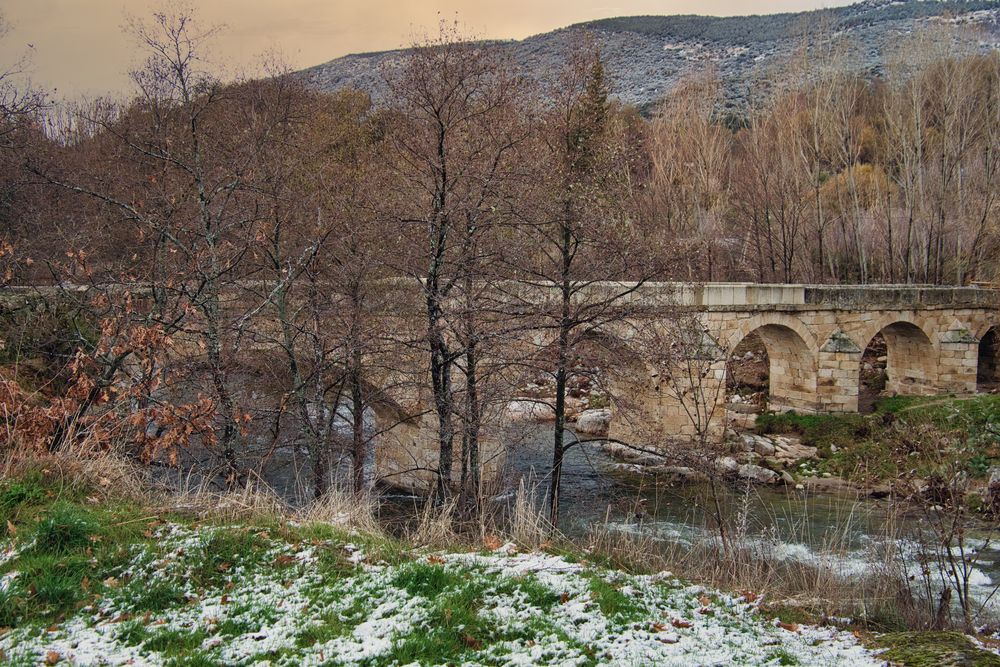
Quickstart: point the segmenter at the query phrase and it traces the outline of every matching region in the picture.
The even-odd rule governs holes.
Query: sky
[[[477,37],[518,39],[582,21],[624,15],[689,13],[727,15],[796,11],[848,4],[851,0],[206,0],[190,1],[201,24],[222,26],[212,45],[211,60],[232,70],[252,71],[264,53],[274,53],[297,70],[350,53],[391,49],[408,45],[443,18],[462,22],[465,31]],[[125,95],[131,90],[127,72],[141,60],[132,37],[123,30],[128,16],[143,18],[164,5],[162,0],[1,0],[0,13],[10,28],[0,40],[0,72],[22,60],[33,84],[61,98],[91,97],[104,94]]]

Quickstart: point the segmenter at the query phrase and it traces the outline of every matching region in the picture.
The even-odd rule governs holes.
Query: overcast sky
[[[203,24],[222,24],[226,27],[214,43],[213,58],[233,68],[251,68],[262,52],[277,51],[288,64],[300,69],[350,53],[389,49],[410,44],[415,36],[436,25],[439,14],[447,19],[457,18],[476,36],[495,38],[521,38],[585,20],[627,15],[692,13],[722,15],[783,12],[849,4],[850,0],[201,0],[193,3]],[[138,59],[132,39],[122,30],[127,14],[143,17],[164,4],[159,0],[1,0],[0,11],[12,29],[0,40],[0,68],[6,68],[26,54],[30,57],[30,76],[37,86],[58,90],[57,95],[67,97],[129,92],[128,72]]]

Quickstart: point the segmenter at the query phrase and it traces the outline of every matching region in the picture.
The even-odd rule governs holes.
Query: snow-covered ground
[[[203,564],[212,557],[212,537],[226,531],[247,531],[237,527],[192,528],[169,524],[156,528],[156,548],[135,549],[127,566],[104,584],[108,592],[95,603],[51,627],[18,627],[0,638],[0,653],[7,664],[146,665],[245,665],[395,665],[436,664],[493,665],[852,665],[883,665],[875,653],[860,645],[852,634],[829,627],[781,625],[759,613],[752,595],[736,597],[683,583],[667,573],[643,577],[602,569],[545,553],[518,553],[511,545],[483,553],[411,554],[385,560],[357,545],[328,538],[287,542],[264,533],[254,537],[255,553],[216,565],[207,585]],[[5,578],[5,587],[17,588],[17,576]]]

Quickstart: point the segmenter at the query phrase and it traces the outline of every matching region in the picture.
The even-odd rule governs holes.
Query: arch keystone
[[[963,326],[956,320],[947,331],[942,332],[939,336],[940,343],[950,344],[969,345],[979,343],[979,339],[967,328]]]
[[[830,353],[841,353],[856,354],[864,352],[854,341],[851,337],[841,330],[837,328],[829,337],[820,349],[821,352]]]

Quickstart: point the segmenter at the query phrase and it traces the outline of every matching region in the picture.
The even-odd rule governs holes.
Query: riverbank
[[[105,464],[82,471],[53,461],[7,478],[0,485],[3,537],[0,577],[0,648],[4,664],[144,664],[148,665],[321,664],[403,665],[408,664],[599,664],[884,665],[883,649],[898,650],[898,640],[849,625],[849,620],[793,618],[787,606],[777,613],[758,590],[723,591],[702,585],[614,557],[615,544],[581,546],[565,541],[521,546],[507,536],[489,534],[463,543],[436,544],[429,539],[392,540],[344,507],[288,517],[265,502],[239,497],[200,503],[162,496],[152,503],[140,488]],[[956,646],[979,664],[1000,664],[1000,659],[961,636],[948,635],[948,651]],[[928,664],[904,659],[897,664]]]
[[[660,454],[623,443],[605,442],[603,451],[624,465],[621,471],[676,479],[682,482],[704,482],[710,475],[849,497],[909,497],[939,493],[959,475],[960,493],[969,509],[991,519],[1000,516],[1000,395],[986,394],[973,396],[890,397],[877,400],[871,413],[814,414],[770,413],[757,414],[752,426],[739,430],[728,429],[725,442],[715,447],[708,468],[693,467],[684,459],[674,460],[671,453]],[[684,451],[683,444],[667,449],[675,454]]]
[[[759,415],[756,421],[756,432],[765,437],[795,436],[803,445],[816,449],[816,461],[803,466],[809,475],[841,479],[861,492],[876,490],[910,493],[934,487],[935,481],[962,473],[965,494],[972,508],[987,514],[993,514],[994,495],[1000,490],[1000,394],[968,396],[891,397],[878,399],[871,414],[839,414],[803,415],[792,413]]]

